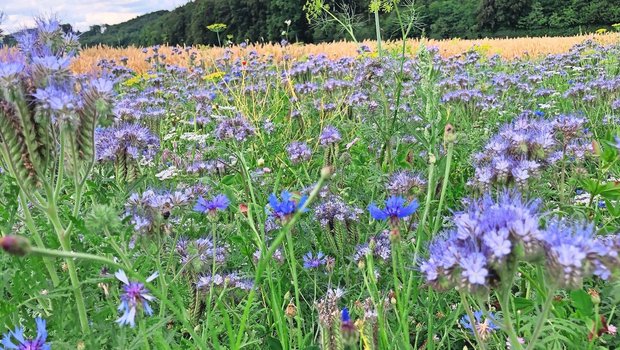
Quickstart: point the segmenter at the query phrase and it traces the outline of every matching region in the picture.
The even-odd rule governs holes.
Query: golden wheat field
[[[407,47],[408,51],[411,55],[422,45],[429,47],[435,47],[442,56],[447,57],[459,54],[472,49],[489,56],[497,54],[507,59],[512,59],[526,56],[535,57],[551,54],[565,53],[573,46],[586,40],[594,40],[605,45],[620,41],[620,33],[606,33],[561,37],[530,37],[503,39],[479,39],[473,40],[451,39],[442,40],[422,39],[409,39]],[[256,44],[245,47],[235,46],[230,48],[233,57],[240,57],[252,50],[257,51],[260,55],[273,56],[274,60],[280,61],[287,55],[294,59],[299,59],[311,55],[324,54],[331,58],[355,56],[360,44],[344,42],[337,42],[314,44],[293,44],[284,48],[277,44]],[[150,64],[144,60],[146,56],[139,47],[117,48],[102,46],[83,48],[78,58],[72,62],[72,69],[78,73],[85,73],[93,70],[101,59],[112,59],[119,61],[122,57],[126,57],[128,66],[139,73],[145,72],[150,68]],[[225,48],[200,46],[192,49],[196,54],[196,59],[204,62],[207,67],[224,54]],[[187,54],[173,55],[171,46],[162,46],[158,52],[166,55],[166,63],[181,66],[187,66],[189,62]],[[402,41],[390,41],[383,44],[385,50],[400,50],[402,46]],[[376,41],[363,41],[372,50],[376,50]]]
[[[567,52],[572,46],[589,39],[605,44],[609,44],[620,41],[620,33],[608,33],[606,34],[594,34],[564,37],[528,37],[508,39],[486,39],[468,40],[456,39],[442,40],[412,39],[408,41],[408,50],[411,54],[422,44],[428,47],[436,47],[441,55],[446,57],[462,53],[473,48],[488,55],[493,55],[497,54],[509,60],[527,55],[533,57]],[[251,50],[255,50],[262,55],[272,55],[276,61],[281,60],[286,54],[295,59],[303,58],[309,55],[324,54],[331,58],[355,55],[359,45],[352,42],[332,42],[316,44],[292,44],[285,48],[275,44],[250,45],[246,48],[235,46],[231,48],[234,57],[239,57]],[[129,66],[138,72],[143,72],[149,69],[150,64],[145,61],[146,56],[139,47],[117,48],[98,46],[84,49],[77,60],[73,61],[73,69],[77,72],[87,72],[92,70],[102,58],[118,60],[122,57],[127,57]],[[195,48],[198,60],[203,60],[207,66],[224,53],[224,48],[203,46]],[[160,53],[166,54],[166,63],[182,66],[186,66],[188,62],[187,55],[171,55],[172,47],[165,46],[160,48]],[[398,50],[402,45],[402,41],[384,42],[384,48],[391,50]],[[370,41],[362,42],[374,50],[377,42]]]

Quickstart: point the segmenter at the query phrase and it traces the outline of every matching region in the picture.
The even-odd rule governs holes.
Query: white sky
[[[0,5],[0,12],[4,12],[5,17],[0,26],[5,32],[10,33],[33,25],[33,18],[37,16],[47,16],[54,15],[63,23],[69,23],[73,25],[74,30],[86,31],[93,24],[116,24],[131,19],[140,15],[159,10],[171,10],[188,2],[188,0],[105,0],[98,1],[91,0],[1,0]]]

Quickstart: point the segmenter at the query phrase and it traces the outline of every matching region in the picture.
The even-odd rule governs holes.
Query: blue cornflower
[[[495,319],[494,313],[489,312],[483,323],[482,319],[483,313],[480,311],[474,311],[475,324],[472,325],[469,315],[465,315],[461,318],[460,323],[464,328],[470,330],[474,335],[474,327],[482,339],[487,339],[490,333],[501,328],[494,323]]]
[[[290,192],[283,190],[281,193],[281,201],[278,201],[277,197],[273,192],[268,198],[271,209],[271,215],[279,219],[283,220],[293,214],[298,210],[302,208],[307,199],[307,196],[302,196],[297,203],[294,201]]]
[[[223,211],[229,206],[230,202],[227,197],[223,194],[219,194],[210,200],[206,200],[202,197],[199,197],[195,206],[194,207],[194,211],[211,214],[215,214],[219,210]]]
[[[392,196],[386,200],[386,205],[384,209],[379,209],[373,202],[369,205],[368,209],[372,217],[376,220],[384,220],[389,219],[393,221],[397,221],[398,219],[407,217],[413,214],[417,209],[419,205],[417,200],[413,200],[410,204],[406,205],[406,202],[404,198],[399,196]]]
[[[312,252],[308,252],[307,254],[303,256],[303,260],[304,262],[303,267],[306,269],[314,269],[326,263],[326,259],[325,255],[321,252],[319,251],[314,257]]]
[[[616,136],[615,139],[615,146],[620,153],[620,136]]]
[[[148,290],[142,283],[129,281],[124,271],[120,270],[114,275],[125,284],[123,293],[121,296],[121,302],[117,310],[123,312],[121,316],[116,322],[121,325],[129,325],[133,328],[135,325],[135,317],[139,308],[143,310],[144,314],[150,316],[153,312],[148,302],[153,301],[155,298],[149,294]],[[146,279],[147,282],[151,282],[158,277],[158,272],[156,272]]]
[[[24,338],[24,329],[20,327],[16,327],[15,330],[7,332],[3,335],[2,342],[3,349],[32,350],[49,350],[51,349],[50,345],[46,343],[47,337],[46,324],[45,320],[36,317],[35,321],[37,326],[37,336],[33,339],[28,339]],[[14,338],[17,343],[16,343],[10,338]]]
[[[350,322],[350,316],[349,311],[347,307],[345,307],[342,309],[341,316],[341,320],[343,323]]]

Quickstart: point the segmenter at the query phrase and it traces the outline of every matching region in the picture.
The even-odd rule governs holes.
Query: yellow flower
[[[598,29],[594,32],[597,34],[603,34],[607,32],[607,29],[605,28],[602,28]]]
[[[131,78],[122,83],[122,85],[129,87],[131,87],[138,84],[142,82],[156,77],[156,75],[149,74],[145,73],[142,74],[134,76]]]
[[[216,82],[222,79],[225,74],[225,73],[221,71],[217,71],[203,76],[203,80],[207,81],[211,81]]]

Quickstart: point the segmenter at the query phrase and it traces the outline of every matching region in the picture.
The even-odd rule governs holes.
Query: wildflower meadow
[[[39,19],[35,30],[16,36],[17,45],[0,50],[0,349],[365,349],[619,349],[617,310],[620,294],[620,40],[583,40],[565,52],[506,58],[475,46],[449,58],[422,41],[412,49],[406,40],[387,46],[357,44],[357,53],[333,58],[326,54],[294,55],[286,38],[269,50],[278,50],[279,60],[247,45],[221,49],[219,55],[207,58],[194,47],[147,47],[139,53],[147,70],[134,71],[126,58],[101,57],[91,70],[77,72],[70,67],[80,60],[79,36],[63,31],[58,21]],[[413,24],[402,20],[403,37]]]

